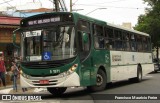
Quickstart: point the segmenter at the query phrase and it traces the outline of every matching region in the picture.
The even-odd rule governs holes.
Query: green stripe
[[[111,65],[111,67],[118,66],[127,66],[138,65],[136,64],[127,64],[125,65]],[[140,63],[141,65],[148,64],[154,64],[152,63]]]

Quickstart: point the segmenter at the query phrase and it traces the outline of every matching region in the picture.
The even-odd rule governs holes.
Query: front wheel
[[[61,95],[65,92],[67,88],[65,87],[50,87],[46,89],[52,94],[57,96]]]
[[[106,86],[107,80],[107,78],[105,72],[103,70],[99,69],[97,73],[96,80],[96,85],[92,86],[88,86],[87,89],[91,91],[97,91],[104,90]]]

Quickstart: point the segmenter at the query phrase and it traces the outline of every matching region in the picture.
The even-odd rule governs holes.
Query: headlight
[[[79,64],[74,64],[69,70],[61,74],[64,76],[66,76],[71,74],[77,69],[78,65]]]

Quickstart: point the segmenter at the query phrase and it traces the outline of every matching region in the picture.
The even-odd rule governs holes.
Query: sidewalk
[[[21,87],[20,86],[19,84],[18,86],[17,90],[18,88],[17,93],[14,89],[13,91],[12,85],[9,85],[5,87],[0,87],[0,94],[37,94],[47,92],[47,89],[45,88],[27,88],[27,91],[23,92]]]
[[[12,85],[9,85],[5,87],[0,87],[0,94],[6,93],[9,94],[24,94],[25,92],[25,94],[29,93],[33,93],[35,88],[27,88],[27,91],[23,92],[21,87],[19,86],[21,85],[18,85],[17,92],[13,90]]]

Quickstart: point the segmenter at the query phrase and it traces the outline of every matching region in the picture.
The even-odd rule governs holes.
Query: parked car
[[[154,72],[156,72],[160,70],[160,66],[159,59],[155,58],[154,60],[153,58],[154,68]]]

